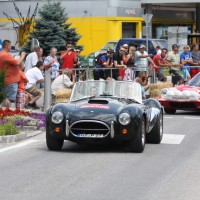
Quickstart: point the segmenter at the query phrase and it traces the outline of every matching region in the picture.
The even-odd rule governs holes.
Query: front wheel
[[[175,114],[176,113],[176,109],[174,109],[164,108],[165,113],[168,114]]]
[[[163,115],[161,110],[161,113],[160,113],[154,126],[150,132],[151,133],[147,134],[146,138],[148,143],[157,144],[159,144],[161,142],[163,135]]]
[[[46,132],[46,143],[49,150],[58,151],[62,149],[64,143],[64,139],[56,138],[49,134],[47,130]]]
[[[141,121],[139,129],[137,135],[136,134],[134,138],[133,136],[133,138],[129,143],[130,151],[133,152],[138,153],[142,153],[144,150],[146,141],[146,137],[145,122],[144,118],[142,118],[142,121]]]

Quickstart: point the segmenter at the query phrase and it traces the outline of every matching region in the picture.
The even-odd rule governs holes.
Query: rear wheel
[[[140,125],[139,130],[137,134],[129,143],[130,151],[133,152],[138,153],[142,153],[144,151],[146,139],[145,121],[143,117]]]
[[[51,135],[48,133],[48,129],[47,128],[46,135],[46,143],[49,150],[58,151],[62,149],[64,141],[64,139],[56,138]]]
[[[176,109],[174,109],[164,108],[165,113],[168,114],[175,114],[176,113]]]
[[[159,144],[161,142],[163,135],[163,117],[162,112],[161,112],[153,128],[150,132],[151,133],[147,134],[146,138],[148,143]]]

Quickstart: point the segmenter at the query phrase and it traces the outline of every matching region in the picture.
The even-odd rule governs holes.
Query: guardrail
[[[45,70],[45,74],[44,99],[44,110],[46,111],[51,105],[51,81],[51,69],[47,69],[49,70]],[[84,70],[84,78],[85,80],[89,80],[93,78],[93,71],[96,70],[103,70],[103,71],[107,70],[111,70],[111,78],[113,74],[113,70],[119,69],[123,69],[121,68],[92,68],[88,67],[86,68],[74,68],[73,70],[77,75],[77,71],[81,71],[82,73]],[[138,67],[127,67],[132,70],[132,74],[131,75],[133,81],[135,77],[134,72],[137,71],[147,71],[149,74],[149,69],[148,69],[145,67],[140,66]],[[156,81],[155,70],[150,70],[151,75],[150,82],[151,83],[155,83]],[[199,68],[200,70],[200,66],[187,66],[185,67],[182,68]],[[62,73],[66,70],[62,69],[58,71]]]

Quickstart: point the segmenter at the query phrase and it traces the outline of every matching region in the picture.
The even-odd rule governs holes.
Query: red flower
[[[30,114],[30,112],[27,112],[23,110],[15,109],[17,110],[11,110],[10,108],[6,108],[4,111],[1,107],[0,109],[0,118],[3,118],[7,116],[21,115],[25,116],[29,116]]]

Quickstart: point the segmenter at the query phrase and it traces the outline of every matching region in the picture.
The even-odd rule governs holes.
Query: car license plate
[[[179,96],[181,97],[177,96],[173,96],[172,99],[177,100],[189,100],[190,98],[186,96]]]
[[[79,134],[76,136],[83,138],[101,138],[105,135],[101,134]]]

